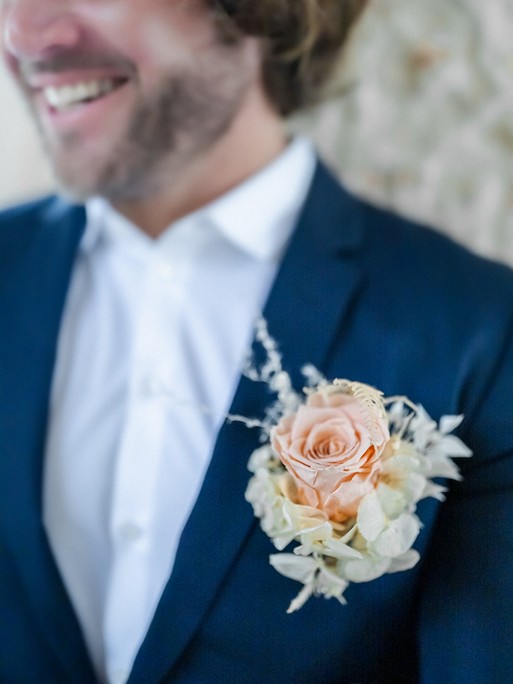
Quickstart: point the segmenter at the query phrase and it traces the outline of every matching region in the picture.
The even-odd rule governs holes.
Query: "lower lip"
[[[97,99],[70,107],[69,109],[60,110],[49,105],[43,93],[40,93],[36,99],[37,103],[37,107],[42,121],[46,127],[57,130],[64,131],[72,129],[86,129],[87,127],[96,123],[101,123],[110,110],[116,110],[120,104],[120,101],[126,96],[128,89],[128,81],[119,86],[109,93]]]

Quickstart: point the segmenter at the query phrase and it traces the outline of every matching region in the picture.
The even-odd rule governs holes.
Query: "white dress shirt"
[[[52,390],[44,473],[44,523],[55,558],[77,614],[95,667],[101,679],[116,684],[126,681],[173,566],[180,535],[202,485],[218,431],[229,408],[252,336],[255,318],[262,309],[312,178],[316,157],[309,142],[298,138],[269,166],[218,200],[175,223],[156,240],[151,239],[98,198],[87,203],[87,228],[80,245],[61,326]]]

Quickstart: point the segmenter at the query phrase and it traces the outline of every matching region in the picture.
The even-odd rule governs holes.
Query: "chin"
[[[64,172],[54,169],[53,174],[61,195],[73,203],[83,203],[93,197],[101,197],[113,203],[140,200],[152,193],[146,182],[131,181],[123,172],[113,176],[109,167],[108,174],[99,173],[93,177],[85,178],[79,174]]]
[[[99,184],[91,179],[84,179],[68,173],[64,173],[60,170],[53,167],[53,175],[58,187],[60,193],[67,199],[75,203],[81,203],[93,196],[101,194]]]
[[[53,175],[62,194],[74,202],[83,202],[93,196],[104,196],[108,198],[115,193],[114,187],[117,179],[113,178],[113,170],[109,164],[105,164],[95,169],[91,160],[84,160],[78,166],[76,163],[71,166],[53,157],[51,164]]]

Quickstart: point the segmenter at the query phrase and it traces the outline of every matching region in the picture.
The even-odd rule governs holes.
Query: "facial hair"
[[[136,200],[147,196],[165,182],[171,184],[187,163],[209,149],[229,128],[237,112],[249,84],[249,79],[237,58],[237,47],[217,46],[217,51],[194,70],[162,76],[158,84],[149,92],[144,92],[135,78],[135,86],[139,91],[123,135],[113,142],[108,153],[102,152],[85,168],[77,151],[80,144],[80,132],[62,135],[57,142],[50,141],[40,125],[41,136],[55,176],[63,191],[74,199],[82,201],[94,195],[105,197],[111,201]]]
[[[222,94],[211,85],[185,76],[172,76],[162,83],[160,88],[151,96],[144,98],[134,110],[125,138],[105,166],[97,181],[96,194],[101,194],[112,200],[136,199],[148,193],[162,169],[166,174],[166,182],[171,182],[187,162],[209,148],[229,129],[245,89],[241,83],[234,91]],[[95,190],[90,188],[88,194]]]

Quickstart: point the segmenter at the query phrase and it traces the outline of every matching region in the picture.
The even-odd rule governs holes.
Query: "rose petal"
[[[327,390],[311,394],[297,412],[280,421],[271,434],[273,447],[284,465],[296,483],[298,501],[322,509],[335,521],[341,522],[356,515],[359,501],[373,489],[382,466],[381,457],[389,436],[387,419],[379,417],[374,419],[375,440],[378,444],[373,444],[366,422],[367,417],[360,402],[352,396]]]

